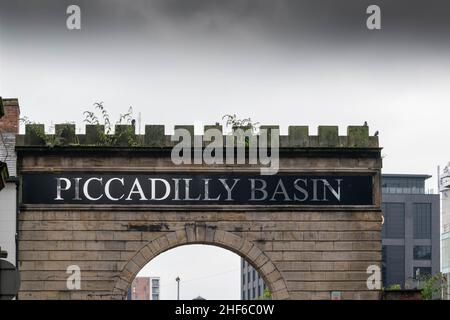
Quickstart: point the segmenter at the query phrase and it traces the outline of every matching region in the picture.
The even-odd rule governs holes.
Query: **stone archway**
[[[26,135],[17,135],[17,150],[18,173],[21,183],[18,223],[19,267],[22,277],[19,299],[123,299],[132,280],[145,263],[166,250],[186,244],[208,244],[222,247],[240,255],[258,270],[276,299],[331,299],[333,291],[340,293],[342,299],[379,299],[379,291],[367,287],[367,267],[381,264],[381,175],[382,159],[377,137],[369,136],[368,126],[348,126],[346,136],[341,136],[337,126],[319,126],[317,135],[309,135],[308,126],[290,126],[288,135],[280,136],[279,171],[277,175],[262,177],[257,166],[245,164],[225,165],[189,164],[175,165],[170,156],[174,144],[161,125],[145,126],[145,135],[136,135],[136,139],[143,142],[142,146],[102,145],[97,126],[86,127],[86,134],[60,137],[64,143],[53,148],[46,145],[46,140],[35,133],[45,131],[42,125],[27,125]],[[164,202],[141,201],[150,189],[130,203],[106,198],[106,183],[90,184],[94,194],[103,196],[104,202],[96,202],[85,194],[78,201],[75,192],[89,185],[86,181],[116,181],[122,179],[129,185],[152,178],[175,181],[176,177],[198,182],[200,201],[176,200],[175,194]],[[317,194],[313,186],[322,180],[322,190],[331,192],[335,200],[332,204],[324,193],[320,200],[278,202],[268,198],[253,202],[252,182],[262,178],[275,191],[281,183],[290,186],[285,199],[294,200],[304,193]],[[222,188],[222,200],[216,203],[206,200],[206,181],[219,181],[221,176],[242,181],[240,196],[228,201]],[[83,276],[80,290],[67,290],[67,268],[70,264],[79,266]],[[77,131],[73,125],[61,124],[56,132],[61,135],[64,127],[72,133]],[[58,189],[65,189],[65,198],[54,200]],[[296,188],[295,181],[305,181],[304,187]],[[71,187],[56,182],[71,180]],[[120,184],[116,196],[123,191]],[[329,181],[335,186],[328,190]],[[189,132],[193,126],[184,126]]]
[[[272,294],[272,299],[290,299],[286,284],[281,274],[269,257],[254,244],[241,237],[230,232],[219,230],[215,227],[197,223],[187,225],[184,229],[168,233],[151,241],[139,249],[137,253],[127,262],[122,270],[113,290],[113,295],[120,299],[124,299],[128,289],[139,271],[149,262],[158,255],[168,250],[182,245],[195,244],[205,244],[218,246],[229,250],[239,255],[247,260],[259,273],[264,280]]]

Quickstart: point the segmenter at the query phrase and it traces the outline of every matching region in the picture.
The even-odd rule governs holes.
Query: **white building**
[[[5,163],[9,174],[4,187],[0,192],[0,246],[2,251],[7,251],[8,255],[6,259],[16,266],[16,236],[17,190],[16,167],[15,142],[19,127],[19,117],[20,111],[17,99],[2,99],[0,96],[0,108],[4,110],[4,115],[0,119],[0,162]]]
[[[441,206],[442,210],[441,215],[442,226],[441,243],[442,255],[441,267],[441,271],[446,275],[447,279],[447,288],[448,288],[445,299],[450,299],[450,161],[449,163],[440,174],[439,179],[439,187],[441,194],[441,199],[442,203]]]

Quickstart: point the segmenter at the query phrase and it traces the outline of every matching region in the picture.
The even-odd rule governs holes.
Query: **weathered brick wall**
[[[203,243],[221,246],[240,254],[256,267],[273,293],[274,299],[330,299],[330,291],[341,291],[343,299],[379,299],[379,293],[368,289],[366,283],[368,275],[366,271],[369,265],[381,265],[381,220],[379,183],[381,164],[379,153],[365,150],[351,154],[338,149],[332,151],[312,153],[305,149],[280,158],[280,172],[357,172],[374,174],[374,205],[369,207],[297,208],[279,206],[274,209],[262,206],[227,206],[197,209],[130,206],[80,206],[70,205],[48,206],[28,205],[22,206],[19,218],[19,266],[22,278],[20,299],[48,298],[55,299],[71,299],[123,298],[133,278],[144,265],[161,252],[180,245],[192,243]],[[40,171],[72,171],[105,170],[157,172],[162,171],[224,171],[230,167],[193,166],[175,167],[167,156],[151,156],[144,153],[111,151],[107,154],[91,152],[27,150],[19,150],[19,172]],[[80,266],[82,275],[81,290],[69,291],[66,287],[66,267],[75,264]],[[250,168],[234,166],[233,171],[244,171]]]
[[[16,177],[16,155],[14,150],[16,141],[16,135],[19,131],[19,125],[20,111],[19,104],[17,99],[3,99],[0,97],[0,102],[4,109],[4,116],[0,118],[0,161],[7,163],[9,175],[11,177]]]
[[[20,110],[19,105],[17,99],[2,99],[1,97],[4,110],[4,116],[0,118],[0,133],[13,133],[15,134],[19,132],[19,126]]]

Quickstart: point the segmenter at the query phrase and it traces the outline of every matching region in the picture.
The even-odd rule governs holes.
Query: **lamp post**
[[[181,300],[179,299],[180,287],[180,277],[177,276],[175,280],[176,280],[177,284],[177,300]]]

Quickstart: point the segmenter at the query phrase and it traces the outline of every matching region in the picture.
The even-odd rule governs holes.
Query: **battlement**
[[[55,124],[55,134],[46,134],[44,124],[26,124],[24,135],[17,135],[17,147],[51,146],[69,146],[73,147],[82,146],[127,147],[166,148],[172,147],[179,142],[171,140],[171,136],[165,134],[165,125],[145,125],[145,133],[141,135],[135,133],[135,127],[131,125],[116,125],[114,134],[106,134],[104,125],[86,125],[84,134],[76,134],[76,124]],[[369,136],[369,126],[347,126],[347,135],[341,137],[337,126],[318,126],[318,135],[309,135],[309,126],[289,126],[287,135],[280,135],[279,148],[379,148],[378,136]],[[215,129],[220,131],[224,139],[224,146],[226,136],[223,132],[222,125],[205,125],[204,130]],[[175,129],[184,128],[194,136],[194,125],[176,125]],[[269,136],[272,129],[280,129],[277,125],[263,126],[259,129],[266,129]],[[201,139],[203,146],[209,145],[211,139],[204,136],[195,136]]]

